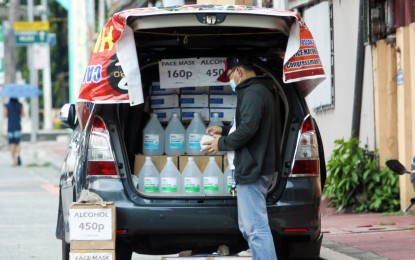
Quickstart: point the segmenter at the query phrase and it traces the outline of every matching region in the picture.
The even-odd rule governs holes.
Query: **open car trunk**
[[[207,89],[208,103],[198,107],[199,111],[208,111],[203,123],[208,124],[213,113],[211,102],[212,88],[218,86],[230,88],[216,80],[223,70],[226,57],[233,53],[240,53],[257,58],[254,65],[260,74],[264,74],[273,79],[278,111],[277,122],[278,127],[276,149],[285,158],[277,161],[284,162],[289,166],[282,169],[282,165],[278,165],[270,191],[273,195],[274,201],[282,194],[286,178],[290,174],[289,170],[295,151],[285,151],[285,147],[295,147],[297,136],[292,134],[292,124],[299,124],[307,112],[303,97],[314,88],[316,84],[301,84],[304,79],[312,81],[324,75],[314,42],[304,23],[293,13],[275,10],[260,10],[241,7],[226,9],[226,6],[194,6],[138,10],[118,13],[112,17],[99,36],[80,91],[79,101],[87,100],[97,103],[131,103],[119,105],[119,113],[121,132],[132,178],[129,183],[143,196],[158,198],[170,197],[176,195],[163,193],[143,194],[137,190],[136,177],[142,166],[136,158],[143,158],[143,130],[147,123],[151,113],[156,113],[152,98],[161,93],[156,93],[154,88],[157,84],[162,91],[176,89],[177,104],[173,105],[157,107],[157,109],[175,109],[181,116],[181,121],[186,129],[192,118],[184,118],[184,110],[188,108],[180,101],[186,87],[193,87],[197,90]],[[226,160],[222,154],[219,165],[223,173],[226,168]],[[165,129],[171,114],[164,112],[165,116],[162,124]],[[225,124],[230,124],[233,116],[229,116],[221,121]],[[295,118],[292,112],[293,108],[303,110]],[[184,169],[182,165],[177,165],[180,171]],[[202,196],[207,199],[216,196]],[[303,104],[298,104],[298,96]],[[224,95],[236,95],[228,92]]]
[[[176,28],[159,16],[150,18],[148,23],[155,26],[157,18],[159,18],[158,25],[166,27],[148,29],[146,19],[138,20],[132,19],[128,21],[136,29],[134,34],[140,69],[144,100],[144,104],[136,106],[123,106],[122,117],[125,145],[128,155],[131,173],[136,176],[143,165],[137,165],[138,157],[143,158],[143,130],[150,117],[150,113],[156,113],[152,106],[151,97],[160,94],[154,90],[154,84],[160,84],[160,62],[167,60],[181,61],[191,58],[213,58],[218,57],[224,59],[232,52],[242,52],[247,55],[251,55],[258,58],[256,65],[261,74],[265,74],[274,80],[274,87],[278,97],[277,103],[278,111],[278,137],[277,150],[281,152],[285,144],[281,141],[287,119],[289,106],[286,96],[282,81],[282,63],[281,54],[286,47],[287,41],[287,30],[290,19],[276,19],[281,25],[282,30],[262,28],[270,25],[260,21],[257,27],[210,27],[192,26]],[[205,93],[209,95],[218,94],[213,91],[214,87],[207,85],[199,85],[195,84],[196,96]],[[281,183],[280,166],[278,166],[270,192],[275,192]],[[145,193],[141,195],[155,198],[182,197],[167,193]],[[224,171],[227,165],[226,156],[222,155],[220,168]],[[181,95],[190,95],[185,88],[178,88],[179,101]],[[183,117],[182,123],[186,129],[191,121]],[[180,104],[175,108],[183,113],[185,109],[184,104]],[[169,118],[160,119],[164,129],[167,125]],[[231,117],[221,121],[226,125],[232,124]],[[206,108],[212,117],[211,103]],[[218,196],[210,196],[200,195],[207,199],[213,199]],[[204,124],[209,125],[210,119],[205,117]],[[233,18],[237,21],[244,18],[240,15]],[[220,197],[227,197],[231,198],[230,194],[224,195],[220,193]],[[284,189],[278,189],[278,198]],[[228,91],[223,95],[236,95]],[[203,89],[208,92],[197,92],[197,89]],[[223,84],[225,88],[229,88],[228,84]],[[192,18],[196,19],[195,15],[191,13]],[[253,19],[259,19],[256,17],[249,17]],[[203,155],[208,158],[211,155]],[[184,17],[183,19],[192,19]],[[223,63],[219,66],[223,67]]]

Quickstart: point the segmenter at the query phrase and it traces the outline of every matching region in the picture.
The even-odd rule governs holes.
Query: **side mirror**
[[[402,175],[406,173],[411,173],[406,170],[405,166],[404,166],[397,160],[387,160],[386,163],[387,167],[394,172],[400,175]]]
[[[77,125],[77,121],[75,105],[73,104],[65,104],[61,109],[59,115],[59,117],[63,125],[68,128],[75,129],[75,128]]]

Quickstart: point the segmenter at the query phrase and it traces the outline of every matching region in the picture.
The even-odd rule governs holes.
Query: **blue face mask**
[[[234,81],[233,77],[235,76],[233,74],[232,79],[230,79],[229,83],[234,93],[235,91],[236,93],[236,88],[238,84]],[[235,73],[236,68],[234,71]]]
[[[234,93],[235,91],[236,93],[236,87],[237,85],[233,79],[231,79],[229,83]]]

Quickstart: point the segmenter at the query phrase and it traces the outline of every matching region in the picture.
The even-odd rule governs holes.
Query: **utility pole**
[[[31,103],[30,101],[31,111],[31,118],[32,124],[31,139],[30,137],[31,142],[37,142],[37,134],[39,126],[39,104],[38,97],[31,97]],[[34,46],[30,44],[27,48],[27,55],[28,65],[30,77],[30,84],[38,88],[38,78],[37,71],[34,65]],[[30,23],[34,21],[34,11],[33,0],[27,0],[27,19]]]
[[[18,8],[20,5],[20,0],[10,0],[9,4],[8,15],[8,21],[3,21],[3,30],[5,34],[4,40],[5,44],[5,53],[4,57],[5,65],[5,82],[6,84],[10,83],[14,83],[16,78],[15,74],[16,70],[16,64],[15,62],[17,57],[16,52],[13,27],[13,23],[17,20]]]
[[[42,72],[43,78],[43,98],[44,104],[43,125],[43,129],[48,130],[52,129],[52,113],[51,115],[52,107],[52,102],[51,79],[51,75],[50,56],[50,52],[49,41],[42,47],[46,49],[45,65]],[[43,22],[48,22],[48,7],[47,0],[41,0],[43,12],[41,17]]]
[[[13,23],[17,20],[18,16],[18,9],[20,5],[20,0],[10,0],[9,4],[8,13],[8,20],[2,22],[3,37],[4,45],[4,54],[3,58],[4,62],[4,84],[14,83],[16,78],[16,52],[14,34],[13,27]],[[3,128],[5,120],[3,118],[3,98],[0,98],[0,135],[5,128]],[[2,141],[0,137],[0,146],[2,145]]]

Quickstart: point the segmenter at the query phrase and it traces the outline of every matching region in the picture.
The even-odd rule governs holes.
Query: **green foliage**
[[[327,165],[328,176],[325,185],[324,194],[328,201],[330,207],[335,207],[339,210],[346,210],[356,212],[391,212],[399,209],[399,177],[386,167],[380,170],[378,154],[359,147],[359,142],[357,138],[352,138],[348,141],[340,140],[335,140],[335,147]]]

